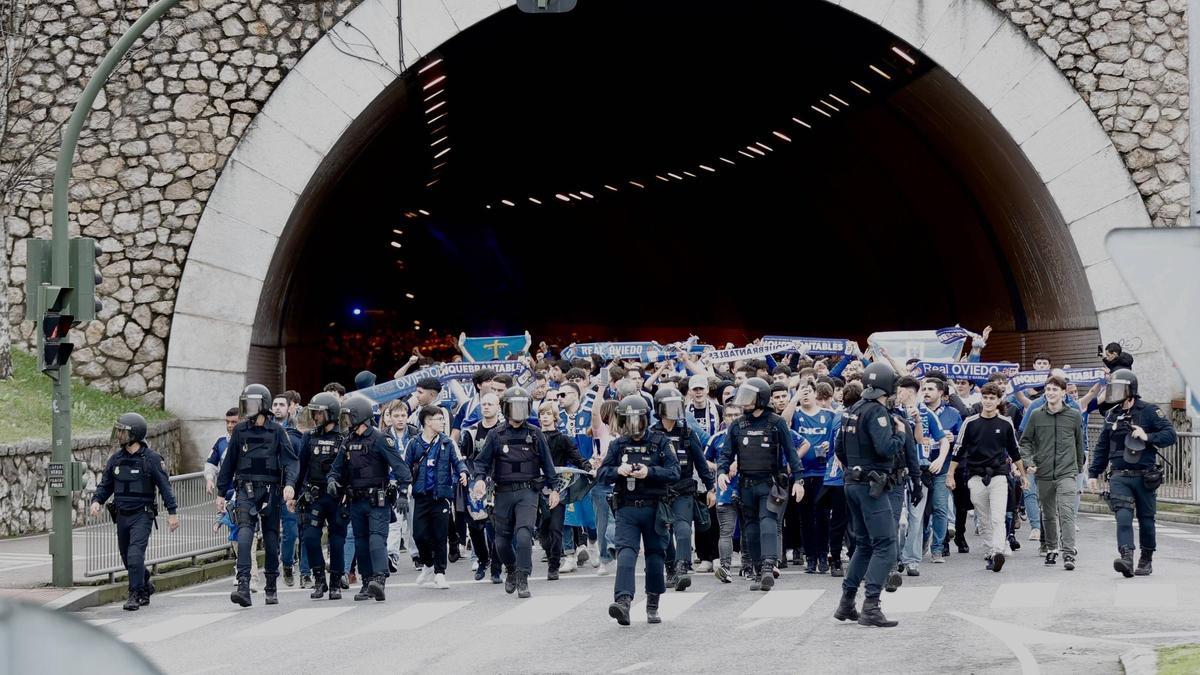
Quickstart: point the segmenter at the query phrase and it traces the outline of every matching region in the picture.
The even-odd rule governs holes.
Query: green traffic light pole
[[[53,186],[53,211],[51,253],[51,277],[54,286],[65,288],[70,284],[70,246],[68,212],[68,193],[73,161],[81,130],[97,96],[134,42],[179,0],[158,0],[118,40],[106,55],[89,81],[76,105],[65,129],[57,163]],[[52,433],[51,462],[65,468],[65,490],[52,491],[52,533],[50,539],[50,551],[53,557],[52,582],[54,586],[69,587],[73,585],[72,539],[73,513],[73,490],[81,489],[82,485],[74,484],[72,464],[70,363],[69,359],[52,378]],[[42,349],[43,332],[39,329],[39,354]],[[40,306],[39,316],[47,309]]]

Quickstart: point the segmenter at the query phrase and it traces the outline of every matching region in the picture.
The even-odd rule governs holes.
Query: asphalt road
[[[953,554],[947,564],[923,564],[921,577],[909,577],[897,593],[884,595],[883,608],[900,626],[890,629],[866,628],[832,619],[839,595],[838,580],[788,569],[770,593],[750,592],[746,580],[723,585],[710,575],[697,575],[692,589],[663,596],[664,624],[650,627],[637,617],[631,627],[619,627],[607,615],[614,577],[597,577],[589,564],[555,582],[544,581],[544,566],[536,563],[530,600],[521,600],[486,582],[473,583],[467,559],[450,566],[451,590],[416,588],[411,567],[389,579],[387,602],[310,600],[307,590],[283,588],[279,606],[266,607],[257,593],[253,608],[239,609],[228,600],[231,579],[155,596],[151,607],[126,613],[115,603],[79,615],[135,646],[168,673],[492,672],[724,672],[771,671],[906,673],[1120,673],[1119,654],[1139,645],[1200,641],[1200,528],[1170,523],[1161,528],[1153,576],[1126,580],[1111,570],[1116,540],[1112,517],[1080,514],[1079,567],[1073,572],[1043,566],[1034,544],[1026,544],[999,573],[986,572],[981,554]],[[968,537],[974,550],[983,551],[978,538]]]

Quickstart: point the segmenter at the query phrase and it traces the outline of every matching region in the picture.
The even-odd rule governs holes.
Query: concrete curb
[[[1170,522],[1196,525],[1200,525],[1200,514],[1194,514],[1176,513],[1162,510],[1158,510],[1155,516],[1156,522]],[[1107,504],[1096,501],[1091,501],[1083,500],[1080,504],[1080,512],[1100,514],[1110,514],[1112,513]]]
[[[170,591],[198,584],[215,579],[232,577],[236,561],[229,559],[209,563],[157,575],[152,578],[158,592]],[[115,583],[100,586],[79,588],[64,596],[45,604],[45,608],[67,611],[76,611],[121,600],[126,597],[128,587],[126,583]]]
[[[1157,652],[1151,648],[1139,647],[1120,654],[1120,661],[1126,675],[1154,675],[1158,672],[1157,665]]]

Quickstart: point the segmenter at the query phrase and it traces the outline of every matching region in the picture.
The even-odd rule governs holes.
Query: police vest
[[[346,442],[346,457],[349,467],[350,487],[354,489],[381,488],[386,487],[389,478],[389,466],[385,457],[373,448],[374,436],[369,434],[361,437],[353,437]]]
[[[663,497],[667,495],[667,486],[657,482],[652,482],[647,479],[637,479],[630,477],[618,476],[614,488],[619,495],[630,498],[642,498]],[[656,448],[647,444],[644,439],[637,445],[631,445],[622,449],[621,462],[629,465],[662,466],[661,458]]]
[[[342,441],[340,434],[333,433],[319,437],[310,435],[306,450],[309,454],[307,469],[307,484],[324,487],[327,481],[327,477]]]
[[[128,498],[153,500],[155,496],[155,481],[145,459],[145,450],[136,454],[132,455],[122,450],[121,455],[113,467],[113,474],[115,482],[114,498]]]
[[[875,401],[861,399],[845,412],[842,423],[842,437],[849,468],[859,466],[866,470],[891,471],[894,467],[888,463],[886,458],[877,452],[864,424],[876,424],[881,415],[890,423],[890,416],[885,408]]]
[[[532,430],[508,427],[495,439],[501,446],[495,457],[497,462],[496,481],[500,483],[515,483],[535,480],[540,474],[541,457],[536,448]]]
[[[680,478],[673,486],[677,491],[684,490],[695,490],[696,484],[693,475],[695,469],[690,462],[690,456],[687,450],[687,442],[690,436],[687,432],[686,426],[680,426],[685,424],[681,421],[669,432],[664,429],[659,430],[667,439],[670,447],[675,454],[680,466]]]
[[[736,436],[732,441],[737,443],[737,457],[739,473],[761,474],[775,472],[779,465],[778,461],[780,450],[778,443],[774,437],[774,427],[751,429],[744,428],[740,422],[735,425]]]
[[[242,443],[239,454],[236,473],[238,479],[245,481],[278,483],[281,479],[279,456],[275,433],[268,427],[241,427],[239,437]]]

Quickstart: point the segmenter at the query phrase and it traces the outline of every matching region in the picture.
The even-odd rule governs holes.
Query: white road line
[[[1176,528],[1156,526],[1156,532],[1166,534],[1191,534],[1186,530]]]
[[[928,611],[932,603],[941,591],[942,586],[918,587],[902,586],[894,593],[885,593],[881,598],[881,606],[885,614],[896,613],[916,613]]]
[[[518,600],[518,606],[488,621],[486,625],[537,625],[547,623],[587,600],[591,596],[585,595],[560,595],[556,596],[539,596],[523,600]]]
[[[407,630],[421,627],[469,605],[472,601],[451,601],[449,602],[440,602],[418,603],[407,607],[402,610],[369,625],[362,630],[366,632],[373,632]]]
[[[642,662],[639,662],[623,668],[613,671],[614,673],[621,674],[635,672],[648,667],[654,663],[651,661],[646,661]]]
[[[1178,592],[1176,585],[1172,584],[1139,584],[1133,585],[1121,585],[1116,588],[1114,606],[1120,608],[1171,608],[1177,606]]]
[[[175,617],[141,628],[130,631],[119,636],[120,640],[131,643],[145,643],[154,642],[173,637],[227,618],[233,616],[235,612],[226,612],[224,613],[198,614],[187,614]]]
[[[89,619],[84,621],[93,626],[98,626],[96,627],[107,625],[119,621],[119,619],[111,618],[107,619]]]
[[[671,621],[677,618],[705,597],[708,593],[673,593],[661,595],[659,613],[663,621]],[[644,598],[635,603],[631,610],[631,617],[635,620],[646,621],[646,602]]]
[[[769,622],[773,619],[768,617],[766,618],[762,618],[737,626],[735,630],[745,630],[752,629],[759,626]]]
[[[994,594],[991,605],[992,609],[1033,608],[1049,607],[1053,604],[1059,585],[1058,583],[1010,583],[1001,585]]]
[[[1160,531],[1158,531],[1166,536],[1174,538],[1179,539],[1196,542],[1200,542],[1200,535],[1182,534],[1178,534],[1162,533],[1160,529]]]
[[[1103,636],[1108,638],[1117,640],[1140,639],[1154,639],[1169,638],[1192,637],[1200,637],[1200,631],[1179,631],[1177,632],[1143,633],[1139,634],[1115,634]]]
[[[1038,675],[1040,671],[1039,665],[1030,651],[1017,636],[1011,634],[999,628],[999,624],[979,619],[975,617],[957,612],[948,613],[976,624],[996,637],[1011,650],[1016,657],[1021,667],[1022,675]]]
[[[824,592],[823,590],[774,590],[766,594],[743,612],[739,617],[745,619],[776,618],[785,618],[798,617],[804,614],[810,607]]]
[[[293,611],[266,622],[247,629],[237,634],[237,637],[276,637],[285,636],[325,621],[352,610],[353,606],[342,607],[303,609]]]

